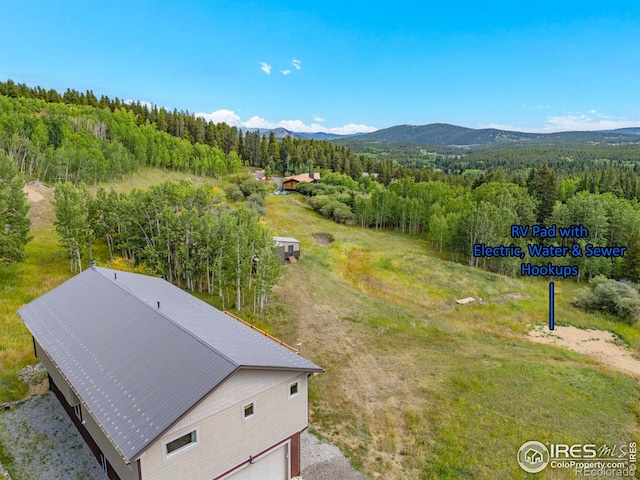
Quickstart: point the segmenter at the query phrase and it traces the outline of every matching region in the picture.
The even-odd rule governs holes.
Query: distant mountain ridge
[[[625,128],[621,128],[613,130],[610,131],[612,132],[618,132],[626,134],[636,135],[640,135],[640,127],[629,127]]]
[[[448,124],[436,123],[421,126],[407,125],[399,125],[369,133],[358,135],[357,142],[396,142],[415,143],[440,146],[455,146],[466,147],[504,144],[535,144],[558,145],[592,144],[603,143],[607,144],[622,143],[640,143],[640,127],[635,127],[604,131],[581,131],[549,133],[534,133],[510,131],[491,128],[483,129],[475,129]]]
[[[241,127],[243,131],[259,131],[261,135],[265,135],[269,136],[272,131],[275,137],[280,140],[289,137],[296,139],[303,139],[326,140],[326,141],[345,138],[355,136],[353,135],[344,135],[321,132],[294,132],[284,128],[280,127],[273,129],[262,129]],[[361,135],[360,132],[354,135]]]
[[[600,131],[573,131],[550,133],[536,133],[511,131],[492,128],[476,129],[441,123],[435,123],[424,125],[399,125],[379,130],[369,133],[359,133],[347,135],[342,135],[323,132],[296,132],[280,127],[273,129],[251,129],[243,127],[243,131],[254,131],[259,130],[262,135],[269,135],[272,131],[277,139],[282,139],[288,137],[300,139],[312,139],[329,141],[347,139],[358,142],[367,143],[371,142],[406,143],[413,143],[438,146],[472,147],[477,146],[530,144],[549,145],[567,145],[635,143],[640,143],[640,126]]]

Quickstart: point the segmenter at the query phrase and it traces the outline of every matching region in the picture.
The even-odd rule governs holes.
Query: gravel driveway
[[[61,405],[52,393],[32,398],[8,411],[0,413],[0,443],[6,447],[13,460],[11,464],[6,465],[12,474],[12,480],[107,480],[106,474],[102,471],[99,464],[79,434]],[[366,480],[365,476],[353,470],[348,461],[336,446],[319,440],[307,432],[301,435],[302,480]],[[0,479],[4,479],[0,467]]]

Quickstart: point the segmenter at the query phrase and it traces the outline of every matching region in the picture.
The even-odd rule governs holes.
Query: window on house
[[[244,418],[248,418],[254,415],[254,404],[252,403],[249,404],[244,406]]]
[[[294,383],[289,385],[289,396],[293,396],[299,393],[299,383],[297,382]]]
[[[168,455],[173,453],[192,444],[196,443],[197,440],[196,435],[196,431],[192,431],[172,441],[165,444],[166,454]]]
[[[289,245],[288,248],[288,254],[289,256],[293,256],[294,252],[294,247],[293,245]]]

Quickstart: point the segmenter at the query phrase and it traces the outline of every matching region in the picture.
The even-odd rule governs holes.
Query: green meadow
[[[471,478],[504,479],[530,478],[516,463],[516,452],[524,442],[620,444],[640,440],[638,382],[587,357],[562,348],[530,343],[525,334],[534,326],[548,323],[548,281],[501,276],[442,260],[423,238],[336,224],[311,211],[301,195],[267,196],[267,223],[276,235],[297,237],[302,243],[302,255],[297,264],[286,264],[265,313],[258,318],[243,311],[239,315],[260,325],[289,344],[302,343],[302,353],[326,370],[310,382],[310,429],[341,447],[354,466],[372,478],[391,479]],[[45,200],[34,208],[33,241],[27,245],[28,259],[22,265],[0,266],[0,403],[25,398],[29,388],[16,377],[17,370],[34,361],[30,335],[16,314],[18,308],[70,277],[68,262],[59,246]],[[640,350],[640,329],[601,315],[585,314],[570,305],[580,285],[570,281],[556,281],[556,324],[612,331],[637,354]],[[188,175],[146,169],[113,185],[118,189],[126,190]],[[573,472],[547,469],[536,478],[574,478]],[[484,301],[459,306],[454,300],[471,296]],[[97,249],[99,255],[106,255],[106,249]]]
[[[473,478],[502,479],[529,478],[516,462],[517,449],[527,440],[555,443],[622,443],[640,439],[638,382],[570,350],[528,342],[524,335],[535,325],[548,325],[548,281],[506,277],[441,260],[423,239],[386,231],[367,230],[326,221],[307,207],[301,195],[270,197],[267,218],[278,235],[294,236],[302,242],[302,255],[298,264],[287,265],[277,290],[279,310],[272,320],[284,341],[303,342],[303,353],[327,370],[311,383],[311,428],[345,450],[353,463],[373,478]],[[630,327],[603,316],[583,313],[570,304],[581,285],[571,281],[556,281],[556,324],[610,330],[637,353],[640,345],[637,326]],[[537,478],[574,478],[574,472],[546,470]],[[483,304],[457,305],[454,300],[471,296],[483,298]],[[327,246],[322,240],[328,236],[335,240]]]

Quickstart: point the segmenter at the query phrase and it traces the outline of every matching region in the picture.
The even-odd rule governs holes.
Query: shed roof
[[[92,267],[21,308],[18,312],[38,342],[56,364],[76,393],[97,421],[111,442],[127,462],[135,460],[144,450],[239,368],[274,369],[313,372],[321,372],[321,368],[297,354],[160,278],[96,267]]]
[[[300,243],[300,241],[294,238],[290,237],[282,237],[274,236],[273,238],[276,243],[276,244],[283,243]]]

